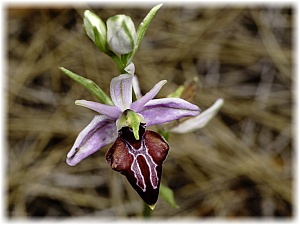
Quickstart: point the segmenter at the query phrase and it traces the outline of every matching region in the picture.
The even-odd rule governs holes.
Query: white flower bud
[[[110,49],[116,53],[123,54],[127,54],[133,51],[134,47],[136,43],[136,32],[134,24],[130,17],[125,15],[115,15],[117,16],[110,17],[107,21],[107,39]]]
[[[86,32],[89,37],[102,52],[107,52],[108,48],[107,43],[107,33],[105,24],[97,15],[93,13],[88,10],[87,9],[84,13],[84,28]]]

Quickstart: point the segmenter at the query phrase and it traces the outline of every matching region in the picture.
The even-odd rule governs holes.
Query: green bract
[[[123,55],[132,52],[136,42],[136,32],[134,24],[130,17],[125,15],[115,15],[117,16],[110,17],[107,21],[107,39],[109,47],[113,52]]]
[[[81,76],[73,72],[62,67],[59,67],[59,69],[75,81],[84,87],[89,91],[102,103],[110,105],[113,105],[113,103],[109,96],[107,96],[105,92],[93,81],[84,77]]]
[[[102,52],[106,52],[108,51],[107,40],[107,33],[105,23],[96,15],[88,10],[87,9],[84,13],[84,28],[86,32],[89,37]]]
[[[162,184],[160,184],[160,188],[159,193],[162,198],[171,206],[174,208],[179,208],[179,207],[176,202],[175,200],[173,191],[168,187]]]
[[[126,55],[126,61],[127,61],[126,65],[128,65],[131,61],[132,63],[133,58],[137,51],[144,36],[146,31],[147,31],[148,27],[150,24],[157,11],[159,10],[162,5],[163,4],[160,4],[153,7],[140,24],[137,30],[137,38],[136,43],[133,50],[130,54]]]

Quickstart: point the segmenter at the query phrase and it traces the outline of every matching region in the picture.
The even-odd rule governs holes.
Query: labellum
[[[141,123],[139,129],[139,140],[135,139],[132,129],[129,127],[123,127],[119,130],[117,139],[113,145],[106,154],[106,160],[111,165],[112,169],[119,172],[124,175],[143,200],[152,208],[153,208],[158,199],[162,168],[162,162],[166,159],[169,149],[169,145],[161,135],[153,131],[147,130],[145,129],[146,125]]]

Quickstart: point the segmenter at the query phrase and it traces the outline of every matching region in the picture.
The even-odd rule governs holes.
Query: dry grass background
[[[293,87],[295,76],[293,59],[294,11],[293,5],[250,5],[212,6],[196,4],[183,6],[165,4],[158,12],[149,28],[134,60],[143,94],[161,79],[169,80],[158,96],[162,97],[174,91],[179,85],[195,76],[199,78],[198,91],[194,102],[203,110],[209,107],[218,97],[223,97],[226,103],[218,115],[206,128],[192,134],[170,135],[171,150],[164,166],[162,181],[174,190],[179,209],[172,209],[160,198],[153,214],[155,218],[168,218],[173,219],[214,217],[226,219],[233,218],[289,218],[293,217],[295,190],[293,189],[295,158],[292,123],[293,107]],[[7,35],[5,42],[7,46],[6,102],[7,116],[6,135],[7,139],[6,160],[6,214],[8,218],[55,218],[59,217],[110,218],[141,217],[143,203],[122,175],[111,171],[104,157],[107,148],[101,150],[74,167],[67,166],[65,158],[77,135],[90,121],[94,115],[93,111],[74,105],[76,99],[96,100],[91,94],[58,70],[59,65],[94,80],[108,93],[111,78],[118,75],[118,70],[111,59],[97,50],[82,30],[82,16],[85,9],[89,9],[96,13],[104,20],[115,14],[130,15],[137,26],[153,5],[139,7],[135,5],[81,5],[72,6],[28,6],[9,5],[5,6]]]

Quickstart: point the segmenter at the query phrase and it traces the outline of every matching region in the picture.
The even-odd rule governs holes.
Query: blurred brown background
[[[148,30],[134,61],[143,93],[147,92],[154,84],[163,79],[169,80],[157,97],[163,97],[172,92],[182,83],[196,76],[199,80],[195,103],[204,111],[218,98],[224,98],[225,104],[215,119],[205,128],[192,134],[170,135],[169,139],[171,150],[164,165],[162,182],[173,189],[179,209],[173,209],[160,198],[153,213],[154,217],[172,219],[214,217],[226,219],[235,217],[270,218],[289,218],[293,216],[294,202],[293,178],[294,156],[292,116],[293,110],[292,88],[296,78],[293,68],[294,15],[295,11],[293,5],[203,5],[199,4],[175,5],[165,4],[158,12]],[[137,27],[153,5],[92,5],[61,6],[6,5],[4,9],[5,15],[7,69],[6,78],[7,139],[6,160],[6,215],[10,218],[52,218],[59,217],[112,218],[141,217],[143,203],[123,176],[111,170],[104,157],[107,147],[72,168],[65,163],[65,158],[79,132],[91,121],[94,112],[74,104],[77,99],[96,100],[89,92],[58,70],[60,65],[93,80],[108,93],[111,78],[118,75],[118,70],[111,59],[97,50],[82,29],[82,16],[85,9],[90,9],[104,20],[116,14],[130,15]]]

